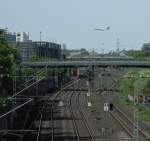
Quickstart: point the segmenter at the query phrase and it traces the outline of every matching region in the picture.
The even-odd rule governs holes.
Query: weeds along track
[[[130,119],[129,118],[120,108],[115,105],[114,106],[114,110],[111,112],[110,112],[112,116],[121,126],[126,132],[130,137],[134,137],[133,133],[133,129],[135,125],[134,126],[134,122]],[[140,140],[143,141],[150,141],[150,138],[142,129],[138,128],[139,136]],[[137,128],[136,126],[135,128]]]

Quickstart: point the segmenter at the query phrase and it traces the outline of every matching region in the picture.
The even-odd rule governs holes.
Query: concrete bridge
[[[131,60],[126,61],[122,60],[113,61],[109,60],[111,61],[64,61],[60,62],[62,61],[54,62],[24,62],[20,65],[23,67],[40,68],[48,67],[49,68],[57,68],[61,67],[63,68],[80,67],[84,67],[95,66],[104,68],[107,67],[121,67],[125,68],[123,67],[130,68],[150,68],[150,62],[148,61],[129,61]]]

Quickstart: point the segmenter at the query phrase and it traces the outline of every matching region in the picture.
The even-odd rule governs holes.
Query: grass
[[[119,101],[120,105],[131,111],[135,110],[134,109],[135,107],[137,111],[138,109],[139,119],[148,126],[150,127],[150,108],[144,106],[140,104],[135,106],[133,102],[129,101],[127,96],[121,96],[123,95],[119,93],[117,94],[119,97]]]
[[[138,105],[137,109],[138,107],[138,110],[140,119],[147,125],[150,127],[150,108],[144,107],[140,105]]]
[[[149,95],[150,87],[149,89],[150,85],[150,70],[146,69],[141,69],[143,70],[130,70],[123,76],[126,77],[133,77],[131,76],[137,77],[136,81],[135,79],[125,79],[121,80],[120,84],[119,88],[120,87],[121,92],[116,95],[119,97],[119,101],[120,105],[121,105],[127,109],[132,112],[134,109],[135,107],[138,111],[139,115],[139,119],[143,122],[150,127],[150,108],[147,107],[141,104],[139,104],[135,106],[134,103],[128,100],[128,94],[130,94],[132,95],[134,91],[134,84],[138,82],[138,81],[140,82],[140,86],[143,90],[144,91],[140,91],[140,95],[145,95],[147,92]],[[144,79],[141,81],[137,79],[141,77],[147,77],[147,79]]]

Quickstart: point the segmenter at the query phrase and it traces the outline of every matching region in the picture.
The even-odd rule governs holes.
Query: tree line
[[[0,29],[0,96],[8,95],[12,93],[12,77],[10,76],[13,76],[13,72],[15,71],[17,65],[18,66],[20,63],[21,59],[17,50],[17,49],[16,45],[9,44],[9,42],[7,40],[7,31],[4,29]]]
[[[150,43],[144,43],[141,49],[142,50],[131,50],[127,51],[127,55],[132,57],[137,60],[148,60],[146,61],[150,60]]]

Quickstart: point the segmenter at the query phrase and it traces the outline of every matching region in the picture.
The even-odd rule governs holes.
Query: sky
[[[18,32],[22,31],[29,32],[30,36],[30,39],[36,41],[40,40],[40,31],[42,31],[42,40],[60,43],[65,43],[68,49],[76,49],[85,48],[89,50],[93,50],[100,52],[104,49],[106,51],[116,50],[116,41],[119,37],[120,45],[119,44],[120,50],[125,49],[140,49],[143,43],[150,42],[150,9],[149,11],[150,0],[0,0],[0,27],[4,28],[8,28],[11,32]],[[106,31],[94,31],[93,28],[102,28],[106,26],[110,26],[110,30]]]

